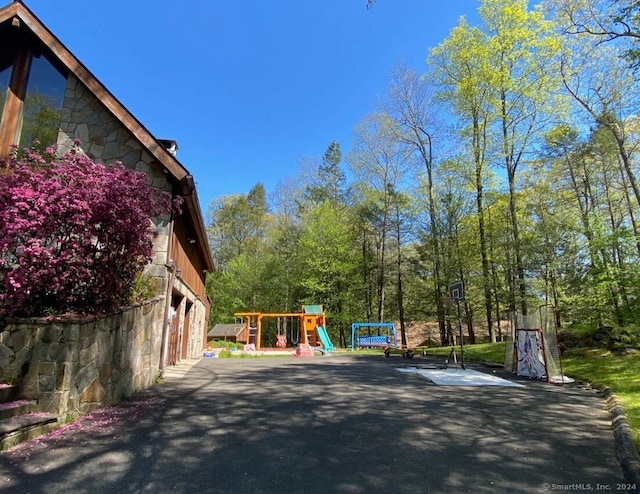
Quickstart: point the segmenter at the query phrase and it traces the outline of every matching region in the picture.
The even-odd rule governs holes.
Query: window
[[[66,80],[44,57],[32,57],[31,67],[27,84],[27,90],[23,105],[21,124],[18,129],[19,137],[18,141],[20,149],[31,146],[34,140],[38,139],[43,147],[56,144],[60,122],[60,116],[64,95]]]
[[[12,145],[17,144],[20,149],[31,146],[35,139],[40,141],[40,151],[45,147],[56,143],[60,124],[61,111],[66,83],[66,77],[50,63],[44,55],[37,54],[33,55],[25,47],[25,51],[18,52],[10,64],[0,62],[0,104],[2,108],[2,119],[0,131],[0,157],[7,156]]]
[[[15,57],[15,51],[4,45],[0,51],[0,118],[1,118],[9,92],[9,88],[13,64]]]
[[[4,64],[0,63],[0,117],[4,108],[4,104],[6,99],[9,86],[9,83],[11,74],[12,64]]]

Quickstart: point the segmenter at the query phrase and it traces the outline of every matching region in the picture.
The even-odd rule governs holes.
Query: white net
[[[514,372],[515,368],[514,363],[514,329],[513,325],[509,325],[507,333],[505,336],[505,344],[504,365],[505,369],[509,372]]]
[[[557,329],[555,315],[555,309],[551,306],[542,306],[539,310],[541,315],[542,329],[543,329],[544,349],[546,358],[547,374],[547,381],[556,384],[562,384],[571,380],[563,375],[561,357],[558,342]]]
[[[556,384],[560,384],[571,381],[570,378],[563,376],[559,348],[557,342],[557,334],[554,309],[550,306],[541,306],[534,314],[526,315],[519,313],[512,313],[510,333],[511,338],[507,338],[507,344],[505,350],[505,368],[520,375],[538,379],[543,379]]]

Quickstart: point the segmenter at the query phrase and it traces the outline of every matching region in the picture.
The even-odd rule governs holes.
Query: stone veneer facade
[[[38,410],[62,416],[75,416],[118,401],[138,390],[151,386],[159,376],[158,362],[160,358],[164,297],[160,297],[104,317],[63,317],[49,320],[45,318],[33,319],[19,319],[6,322],[0,328],[0,383],[16,384],[20,390],[21,398],[37,400]]]
[[[164,172],[164,167],[155,161],[133,136],[74,75],[68,75],[65,94],[61,111],[61,120],[58,141],[59,152],[63,153],[74,147],[74,140],[79,138],[81,151],[96,162],[107,164],[119,161],[127,168],[143,172],[147,175],[147,185],[171,193],[173,189]],[[168,216],[153,219],[153,229],[157,235],[154,241],[153,260],[146,272],[161,280],[160,286],[165,290],[168,277],[166,266],[170,231],[169,226],[170,220]]]
[[[37,400],[39,410],[63,416],[74,416],[115,402],[154,383],[160,374],[162,342],[169,276],[167,267],[171,217],[152,218],[152,228],[155,233],[152,261],[145,271],[159,280],[160,295],[155,299],[106,317],[90,318],[24,319],[0,322],[0,383],[18,384],[22,398]],[[74,139],[80,139],[80,150],[94,161],[106,164],[120,161],[128,168],[146,173],[148,185],[163,191],[173,192],[163,166],[155,160],[136,139],[78,79],[69,74],[63,103],[58,141],[59,152],[63,153],[74,146]],[[206,343],[205,336],[207,308],[204,304],[178,276],[170,292],[182,300],[170,325],[182,336],[184,326],[191,328],[186,343],[179,340],[178,357],[195,358],[201,356]]]
[[[61,112],[61,122],[58,137],[59,152],[63,153],[74,146],[74,139],[79,138],[81,151],[95,161],[106,164],[120,161],[128,168],[143,172],[147,175],[147,185],[172,194],[172,186],[167,177],[164,167],[153,158],[134,137],[78,79],[69,74]],[[185,303],[176,308],[176,318],[173,322],[180,331],[184,326],[184,317],[190,317],[189,327],[194,329],[188,336],[188,343],[184,346],[188,349],[187,358],[194,358],[201,355],[203,349],[206,345],[205,336],[207,324],[206,317],[206,306],[179,278],[174,282],[173,293],[177,293],[193,304],[189,314],[185,314]],[[167,216],[159,218],[154,218],[152,228],[155,233],[152,261],[145,272],[159,280],[159,290],[166,294],[169,275],[167,267],[171,217]],[[202,331],[195,330],[202,327]]]

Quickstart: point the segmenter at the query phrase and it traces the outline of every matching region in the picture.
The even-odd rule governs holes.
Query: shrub
[[[211,346],[219,348],[225,348],[230,349],[232,348],[241,349],[245,346],[244,345],[243,343],[237,343],[232,341],[216,340],[210,340],[208,343],[209,346]]]
[[[146,186],[146,174],[127,169],[120,163],[106,165],[98,164],[73,150],[56,160],[54,148],[47,148],[47,159],[25,149],[25,158],[12,157],[9,161],[0,160],[0,316],[33,316],[63,312],[100,313],[110,310],[128,301],[137,276],[149,262],[152,248],[151,217],[168,213],[172,206],[171,196]]]
[[[135,278],[132,289],[130,293],[129,302],[131,304],[139,303],[153,298],[161,294],[162,292],[160,285],[159,279],[144,273],[139,273]]]

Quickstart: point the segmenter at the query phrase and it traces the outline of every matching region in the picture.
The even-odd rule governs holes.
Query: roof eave
[[[152,157],[158,161],[169,173],[173,182],[182,189],[187,186],[188,194],[183,194],[189,213],[193,219],[196,234],[202,248],[201,254],[204,258],[207,271],[214,272],[214,263],[206,234],[206,230],[193,180],[187,169],[154,137],[134,115],[127,110],[124,106],[71,52],[37,17],[21,0],[15,0],[0,10],[0,23],[13,19],[17,20],[22,23],[38,37],[51,51],[56,58],[83,84],[97,97],[113,116],[123,124],[135,137]]]

